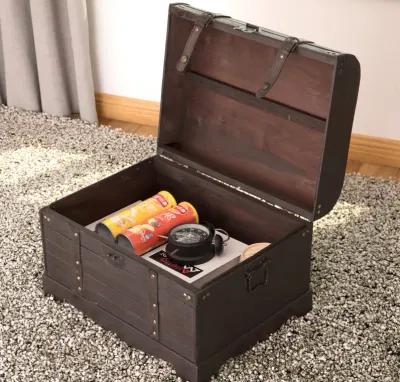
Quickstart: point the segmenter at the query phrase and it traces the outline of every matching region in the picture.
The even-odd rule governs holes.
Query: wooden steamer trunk
[[[227,358],[244,351],[275,330],[290,317],[303,315],[311,309],[310,270],[312,222],[330,211],[338,199],[342,186],[360,76],[359,64],[354,56],[330,50],[226,17],[213,15],[182,4],[170,6],[157,155],[62,199],[43,209],[41,215],[45,261],[44,288],[46,292],[71,303],[104,327],[115,332],[129,344],[171,362],[179,375],[191,381],[207,381]],[[101,238],[84,226],[137,200],[151,196],[162,189],[170,190],[178,200],[188,200],[196,206],[201,218],[227,230],[232,236],[248,244],[269,241],[272,245],[251,258],[206,284],[192,285]]]

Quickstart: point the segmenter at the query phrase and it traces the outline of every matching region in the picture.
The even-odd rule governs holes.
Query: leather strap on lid
[[[193,52],[199,37],[202,31],[216,18],[224,18],[230,16],[219,15],[211,13],[204,13],[198,17],[198,18],[195,22],[191,32],[188,39],[186,43],[182,54],[179,59],[177,63],[176,68],[179,72],[184,72],[186,69],[190,61]]]
[[[300,40],[295,37],[287,37],[283,42],[280,49],[278,50],[275,61],[272,67],[269,72],[266,80],[262,88],[259,89],[256,93],[256,98],[261,98],[265,96],[273,86],[277,80],[289,55],[301,44],[312,43],[311,41],[306,41]]]

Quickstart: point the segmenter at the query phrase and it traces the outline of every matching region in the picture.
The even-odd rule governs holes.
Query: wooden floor
[[[379,165],[349,160],[347,164],[346,172],[351,173],[358,173],[371,176],[390,178],[400,179],[400,168]],[[120,129],[126,132],[139,134],[144,135],[156,136],[157,132],[155,127],[113,120],[102,119],[100,122],[105,125],[109,125],[111,128]]]
[[[109,125],[111,128],[120,129],[126,132],[139,134],[140,135],[145,135],[156,136],[157,132],[155,127],[153,126],[141,125],[128,122],[106,119],[100,119],[100,123],[104,125]]]
[[[400,168],[386,166],[367,163],[350,160],[348,160],[346,171],[350,173],[358,173],[371,176],[390,178],[394,178],[400,180]]]

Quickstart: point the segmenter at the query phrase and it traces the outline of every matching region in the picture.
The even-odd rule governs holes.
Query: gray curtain
[[[68,115],[72,113],[79,113],[82,119],[92,122],[97,121],[94,93],[93,79],[89,49],[89,39],[86,6],[86,0],[0,0],[0,103],[29,110],[40,111],[56,115]]]

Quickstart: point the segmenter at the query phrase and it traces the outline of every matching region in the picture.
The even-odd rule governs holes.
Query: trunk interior
[[[194,205],[198,212],[201,221],[209,221],[215,226],[225,229],[233,237],[247,244],[266,241],[272,243],[279,241],[304,226],[305,222],[257,200],[238,191],[217,183],[182,167],[176,165],[159,157],[154,157],[122,171],[86,188],[53,203],[51,207],[57,212],[81,225],[85,226],[138,200],[143,200],[164,189],[170,191],[175,197],[178,203],[182,201],[188,201]]]

